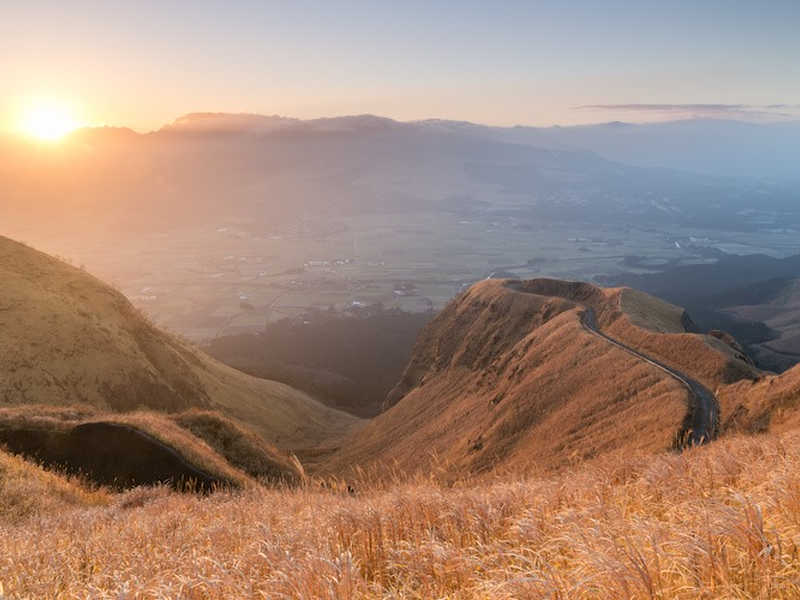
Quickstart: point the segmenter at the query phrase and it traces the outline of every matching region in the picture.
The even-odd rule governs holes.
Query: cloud
[[[574,106],[575,110],[598,110],[614,112],[629,112],[658,114],[671,117],[698,118],[706,117],[727,118],[750,120],[771,120],[793,118],[800,116],[800,104],[778,104],[762,105],[740,104],[725,104],[721,103],[713,104],[689,103],[683,104],[635,103],[629,104],[597,104]]]
[[[583,105],[574,107],[578,109],[598,109],[621,110],[644,111],[675,111],[698,110],[708,110],[719,111],[740,110],[744,108],[749,108],[749,105],[737,104],[596,104],[592,105]]]

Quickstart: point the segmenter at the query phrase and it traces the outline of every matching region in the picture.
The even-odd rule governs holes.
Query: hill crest
[[[718,339],[691,332],[691,321],[682,309],[627,288],[600,288],[591,284],[547,279],[525,281],[487,280],[474,285],[447,306],[421,334],[404,377],[387,398],[387,410],[350,438],[329,464],[334,471],[354,462],[395,462],[401,469],[420,470],[433,461],[444,461],[455,474],[486,471],[499,467],[525,470],[555,469],[617,449],[656,451],[671,447],[685,425],[691,395],[683,382],[652,363],[658,362],[709,389],[746,378],[757,378],[760,374]],[[647,354],[652,359],[649,363],[587,330],[580,315],[592,310],[600,330],[623,344]]]

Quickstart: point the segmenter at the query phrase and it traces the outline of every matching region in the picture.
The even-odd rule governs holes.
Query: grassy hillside
[[[42,404],[61,405],[84,404],[115,413],[145,408],[172,412],[195,408],[218,410],[246,422],[271,443],[287,448],[312,445],[342,435],[359,420],[323,405],[311,397],[285,385],[248,376],[223,365],[185,343],[151,325],[120,293],[81,271],[16,242],[0,237],[0,331],[0,356],[4,356],[0,370],[0,405]]]
[[[667,267],[662,272],[638,274],[621,274],[602,278],[605,282],[637,288],[684,306],[705,329],[722,329],[734,335],[746,348],[758,366],[766,370],[783,371],[800,362],[800,327],[797,322],[800,308],[800,283],[797,279],[800,268],[800,257],[792,256],[780,259],[761,254],[751,255],[727,255],[718,251],[710,253],[714,260],[709,263]]]
[[[491,280],[477,284],[453,302],[421,334],[405,376],[386,401],[392,407],[352,436],[330,460],[327,466],[338,473],[353,464],[376,463],[393,464],[402,470],[425,469],[443,460],[454,474],[475,473],[500,467],[533,470],[559,468],[618,449],[656,451],[669,448],[687,413],[687,389],[666,373],[595,336],[583,327],[579,316],[586,306],[593,308],[604,331],[712,386],[758,375],[757,371],[735,356],[735,351],[717,339],[685,332],[690,323],[681,310],[649,296],[622,289],[607,289],[553,280],[531,280],[512,289],[503,281]]]
[[[768,375],[757,381],[744,381],[721,389],[719,395],[724,418],[722,425],[725,430],[733,432],[746,432],[750,433],[767,431],[780,432],[800,427],[800,366],[796,366],[779,376]]]
[[[336,600],[379,598],[525,599],[542,598],[596,599],[795,598],[799,596],[800,438],[796,432],[773,437],[733,438],[679,454],[618,453],[551,477],[529,479],[505,476],[445,487],[432,478],[384,487],[357,482],[355,496],[320,487],[217,494],[204,498],[141,489],[116,498],[107,506],[57,508],[45,505],[22,520],[0,523],[0,582],[9,598],[93,597],[98,598],[313,598]]]
[[[607,298],[618,310],[609,314],[603,323],[605,332],[678,369],[688,373],[713,390],[720,385],[733,383],[744,379],[753,380],[760,377],[761,373],[729,336],[717,337],[695,333],[691,320],[681,308],[663,302],[642,292],[625,288],[606,290]],[[726,343],[727,338],[733,345]]]
[[[230,464],[257,479],[295,483],[302,479],[304,473],[302,468],[296,460],[266,442],[255,432],[215,412],[193,409],[188,411],[170,416],[171,421],[188,431],[203,441]]]

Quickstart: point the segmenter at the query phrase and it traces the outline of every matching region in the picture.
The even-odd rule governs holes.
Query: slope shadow
[[[83,476],[95,483],[119,489],[125,489],[142,485],[168,484],[176,489],[207,492],[217,487],[228,486],[230,482],[206,472],[189,463],[176,451],[145,432],[123,424],[104,422],[83,423],[67,430],[53,430],[29,428],[11,429],[0,429],[0,442],[10,451],[38,461],[47,467],[62,469],[68,473]]]

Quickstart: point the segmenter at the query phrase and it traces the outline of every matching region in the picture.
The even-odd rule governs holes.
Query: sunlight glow
[[[81,125],[75,118],[67,106],[56,101],[34,103],[25,110],[21,120],[21,130],[27,135],[41,140],[50,141],[58,140]]]

